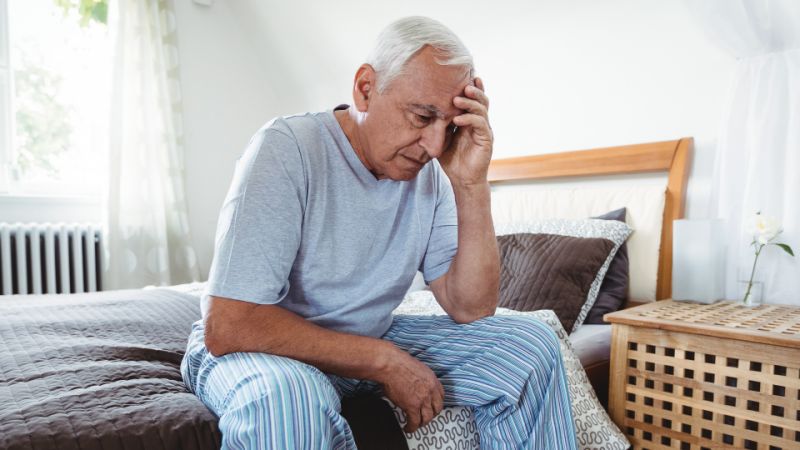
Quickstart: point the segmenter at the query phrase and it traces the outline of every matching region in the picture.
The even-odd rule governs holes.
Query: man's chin
[[[411,164],[397,165],[386,167],[383,178],[387,178],[396,181],[409,181],[414,179],[426,164],[415,164]],[[410,158],[407,162],[414,162]]]
[[[417,168],[405,169],[396,172],[391,178],[396,181],[409,181],[414,179],[419,173],[422,167]]]

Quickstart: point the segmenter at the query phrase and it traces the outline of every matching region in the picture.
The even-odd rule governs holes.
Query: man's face
[[[382,93],[371,92],[363,125],[363,138],[360,155],[374,175],[379,179],[406,180],[413,179],[422,167],[433,158],[438,158],[448,146],[454,131],[451,119],[464,112],[453,105],[453,98],[463,94],[465,87],[471,83],[469,69],[464,66],[447,66],[436,63],[437,51],[427,46],[407,63],[404,73],[393,80]]]

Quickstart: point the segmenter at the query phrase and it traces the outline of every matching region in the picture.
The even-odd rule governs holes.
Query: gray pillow
[[[604,324],[603,315],[621,309],[626,302],[629,282],[629,261],[627,243],[623,243],[614,257],[604,278],[597,297],[584,322],[590,324]],[[626,223],[626,208],[623,207],[593,218],[605,220],[613,220]]]

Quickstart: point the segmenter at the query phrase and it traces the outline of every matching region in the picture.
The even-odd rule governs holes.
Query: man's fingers
[[[479,88],[481,91],[485,92],[484,84],[482,78],[478,77],[477,76],[474,80],[475,82],[475,86]]]
[[[453,101],[454,105],[460,109],[464,110],[471,113],[480,115],[484,117],[488,115],[488,111],[485,105],[474,99],[466,98],[467,97],[456,96]]]
[[[487,108],[489,107],[489,99],[481,88],[477,86],[468,85],[465,89],[465,95],[476,100],[482,104]]]
[[[453,122],[456,126],[461,127],[469,126],[480,135],[485,135],[485,137],[491,137],[490,127],[485,117],[475,114],[471,114],[464,114],[454,117]]]
[[[412,410],[404,410],[406,417],[407,422],[405,428],[404,426],[404,431],[408,433],[412,433],[418,429],[420,425],[421,419],[421,414],[419,410],[414,409]]]
[[[425,426],[434,418],[436,414],[430,404],[422,405],[421,412],[421,421],[420,426]]]
[[[432,402],[433,413],[434,417],[438,415],[442,410],[443,408],[443,404],[444,396],[443,389],[440,383],[438,387],[432,396]]]

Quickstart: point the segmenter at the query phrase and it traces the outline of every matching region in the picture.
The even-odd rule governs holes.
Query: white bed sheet
[[[592,364],[602,361],[606,361],[610,359],[611,332],[611,325],[605,324],[583,324],[580,328],[570,335],[569,339],[580,361],[582,366],[586,367]]]

